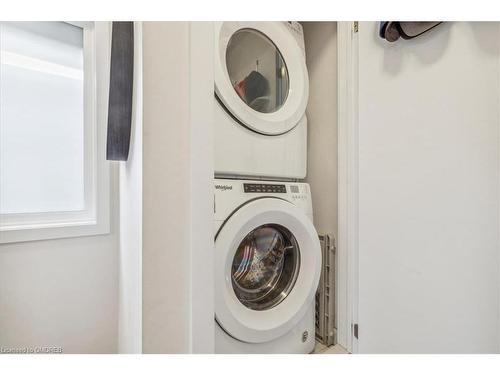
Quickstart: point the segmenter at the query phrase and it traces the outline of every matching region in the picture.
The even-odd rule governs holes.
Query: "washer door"
[[[259,133],[267,135],[276,135],[286,133],[295,127],[304,115],[307,106],[309,85],[308,76],[304,55],[297,42],[286,26],[279,22],[222,22],[216,24],[215,37],[215,93],[226,109],[243,125]]]
[[[248,203],[236,211],[224,224],[217,235],[215,243],[216,319],[219,324],[228,334],[241,341],[255,343],[270,341],[281,336],[293,328],[304,315],[312,302],[319,282],[321,263],[321,251],[317,234],[309,218],[297,207],[286,201],[274,198],[261,198]]]

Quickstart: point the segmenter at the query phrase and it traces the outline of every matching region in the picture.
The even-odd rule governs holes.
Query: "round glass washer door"
[[[303,52],[290,30],[281,22],[217,22],[215,29],[215,93],[221,105],[244,126],[263,135],[276,135],[286,133],[295,127],[305,114],[309,91],[308,73]]]
[[[297,241],[291,232],[283,226],[276,224],[265,224],[251,231],[243,240],[236,251],[232,265],[232,284],[234,292],[241,303],[250,309],[259,311],[275,307],[287,297],[295,284],[300,266],[300,251]]]
[[[321,269],[321,251],[317,233],[309,217],[295,205],[282,199],[272,198],[261,198],[247,202],[230,215],[220,227],[215,238],[215,317],[217,322],[229,335],[243,342],[256,343],[271,341],[283,335],[295,326],[313,304]]]

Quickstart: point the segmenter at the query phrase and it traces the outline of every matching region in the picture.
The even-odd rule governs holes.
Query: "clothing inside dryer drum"
[[[280,52],[270,39],[260,32],[253,29],[240,29],[231,36],[226,51],[226,64],[230,80],[235,90],[241,99],[254,110],[264,113],[274,112],[280,108],[287,99],[289,88],[289,80],[287,67]]]
[[[266,224],[255,229],[246,236],[239,245],[234,257],[232,265],[232,285],[237,298],[247,307],[253,310],[266,310],[274,307],[280,303],[289,295],[296,281],[300,266],[300,252],[298,244],[292,233],[283,226],[275,224]]]

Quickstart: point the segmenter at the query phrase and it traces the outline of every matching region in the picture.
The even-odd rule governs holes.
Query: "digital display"
[[[244,186],[244,192],[247,193],[286,193],[286,186],[281,184],[263,184],[245,183]]]

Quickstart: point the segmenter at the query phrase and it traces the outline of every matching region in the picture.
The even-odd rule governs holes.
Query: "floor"
[[[350,354],[343,347],[337,344],[337,345],[332,346],[328,347],[317,342],[315,346],[315,348],[313,354]]]

